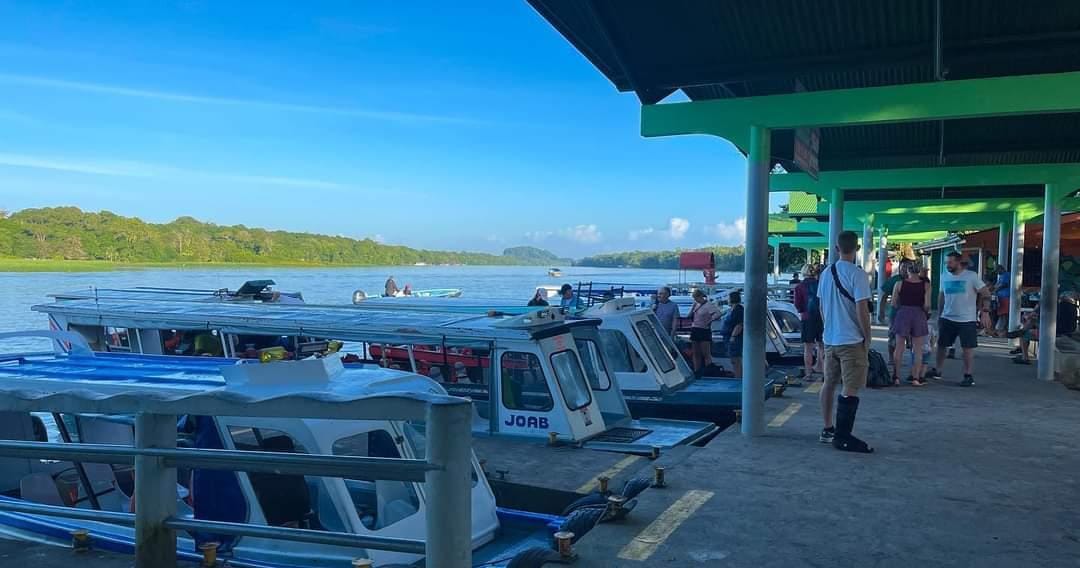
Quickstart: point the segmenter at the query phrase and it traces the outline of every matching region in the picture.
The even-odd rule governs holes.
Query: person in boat
[[[675,303],[670,301],[671,295],[671,287],[664,286],[657,289],[656,302],[652,309],[668,335],[674,338],[678,327],[680,315],[678,307]]]
[[[544,293],[542,289],[537,289],[534,295],[530,300],[526,306],[533,307],[540,307],[549,306],[549,304],[545,297]]]
[[[399,291],[399,289],[395,281],[393,276],[391,274],[386,281],[384,287],[384,297],[391,297],[396,296]]]
[[[560,292],[561,299],[560,303],[560,307],[572,312],[579,311],[582,307],[580,299],[574,292],[573,287],[568,283],[561,285]]]
[[[403,296],[410,296],[412,295],[412,291],[411,284],[407,283],[404,288],[402,292]]]
[[[690,317],[692,324],[690,336],[692,359],[695,376],[700,377],[704,375],[705,370],[712,362],[711,346],[712,332],[711,328],[712,324],[720,315],[719,310],[716,305],[709,301],[704,291],[697,289],[693,293],[694,305],[691,310]]]
[[[221,342],[217,336],[210,332],[203,332],[196,336],[194,342],[195,356],[214,356],[219,357],[223,355],[223,350]]]

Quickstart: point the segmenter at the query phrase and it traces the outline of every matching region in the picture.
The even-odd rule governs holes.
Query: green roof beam
[[[750,125],[774,129],[782,129],[958,119],[1007,115],[1080,111],[1080,99],[1074,95],[1080,91],[1080,72],[1070,72],[920,83],[853,89],[847,89],[648,105],[642,106],[641,133],[646,137],[697,134],[710,134],[725,138],[744,151],[748,148]]]
[[[828,199],[833,188],[847,189],[892,191],[909,188],[1006,186],[1007,185],[1040,185],[1050,183],[1058,183],[1074,189],[1080,188],[1080,163],[1056,164],[939,167],[898,169],[833,171],[820,172],[818,181],[803,173],[771,174],[770,179],[770,192],[785,192],[798,191],[812,193]]]

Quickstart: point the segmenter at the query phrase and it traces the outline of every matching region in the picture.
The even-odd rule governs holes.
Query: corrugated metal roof
[[[635,91],[644,104],[652,104],[679,88],[692,100],[754,96],[796,92],[798,83],[809,92],[934,81],[935,0],[724,0],[619,1],[615,0],[527,0],[566,37],[621,91]],[[1049,116],[1000,117],[946,122],[944,128],[937,122],[827,128],[821,132],[821,170],[1032,163],[1077,161],[1080,156],[1080,114],[1061,114]],[[945,80],[1080,71],[1080,2],[1069,0],[1018,2],[1011,0],[950,0],[942,2],[942,66]],[[790,171],[798,170],[791,162],[792,133],[780,131],[773,134],[773,155]]]

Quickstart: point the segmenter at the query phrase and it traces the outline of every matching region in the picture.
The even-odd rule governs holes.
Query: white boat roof
[[[438,383],[416,374],[388,369],[343,367],[338,360],[311,360],[262,364],[222,364],[218,360],[208,363],[195,358],[116,354],[93,355],[77,354],[56,354],[50,355],[6,356],[0,360],[0,411],[42,411],[75,413],[129,414],[135,411],[171,415],[190,414],[286,418],[364,419],[381,420],[424,419],[429,404],[460,404],[464,399],[448,396]],[[331,370],[323,374],[316,370],[321,366]]]
[[[91,325],[110,325],[148,329],[215,329],[230,333],[265,335],[306,335],[346,340],[395,343],[406,343],[421,338],[485,344],[497,340],[529,340],[557,333],[572,326],[599,325],[599,320],[582,320],[566,321],[559,308],[540,308],[518,315],[503,315],[448,313],[425,311],[357,309],[350,305],[285,304],[245,302],[215,303],[151,300],[107,299],[65,299],[32,307],[34,311],[62,315],[71,323]]]
[[[81,299],[111,300],[115,299],[138,300],[160,300],[218,302],[257,301],[269,298],[275,293],[299,299],[301,294],[294,292],[282,292],[273,290],[274,280],[247,280],[238,290],[231,290],[227,288],[213,289],[149,287],[110,288],[87,287],[65,292],[49,294],[48,297],[64,300]]]

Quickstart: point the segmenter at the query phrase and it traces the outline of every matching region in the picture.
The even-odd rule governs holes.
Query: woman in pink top
[[[690,313],[692,324],[690,335],[692,360],[695,376],[700,377],[704,375],[705,370],[712,362],[712,348],[711,344],[712,334],[711,325],[720,315],[719,310],[716,305],[708,301],[707,295],[701,289],[693,291],[694,304]]]

